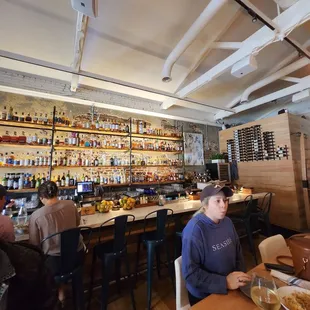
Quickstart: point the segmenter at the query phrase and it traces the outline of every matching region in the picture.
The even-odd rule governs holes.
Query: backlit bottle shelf
[[[84,150],[95,151],[112,152],[124,152],[129,151],[129,148],[121,148],[123,149],[115,148],[100,148],[88,147],[70,146],[59,146],[55,145],[54,148],[56,150],[69,150],[67,151],[73,150],[77,150],[86,151]]]
[[[27,122],[9,121],[4,120],[0,120],[0,126],[10,127],[23,128],[31,129],[48,130],[52,130],[52,126],[50,125],[39,124]]]
[[[130,135],[134,138],[154,139],[160,140],[177,141],[182,142],[183,140],[183,138],[182,137],[168,136],[153,135],[143,134],[133,133]]]
[[[0,166],[0,170],[1,168],[6,169],[32,169],[45,168],[49,168],[49,166],[44,166],[40,165],[36,166],[32,165],[31,166],[17,165],[13,166],[15,165],[11,165],[9,166]]]
[[[29,146],[29,148],[42,149],[47,149],[52,147],[48,145],[26,144],[22,144],[8,143],[2,143],[1,141],[0,146],[1,147],[7,147],[22,148],[26,148],[24,147],[28,148]]]
[[[109,165],[99,166],[94,166],[76,165],[68,166],[56,165],[58,166],[54,166],[51,168],[55,169],[78,168],[130,168],[130,165],[121,165],[113,166]]]
[[[108,131],[93,129],[82,128],[72,127],[68,127],[56,126],[55,129],[56,131],[61,132],[71,132],[87,134],[103,135],[118,136],[128,137],[129,135],[130,134],[126,132],[114,131]]]
[[[134,153],[138,152],[153,153],[161,153],[176,154],[182,154],[182,151],[166,151],[156,150],[140,149],[132,149],[132,152],[136,152]]]

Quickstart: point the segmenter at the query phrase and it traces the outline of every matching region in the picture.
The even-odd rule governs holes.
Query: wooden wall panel
[[[219,135],[220,147],[221,152],[227,152],[227,140],[233,138],[233,130],[240,129],[260,124],[263,131],[273,131],[275,134],[275,144],[281,146],[288,145],[289,159],[270,161],[242,162],[238,163],[239,179],[236,183],[240,185],[254,187],[255,192],[264,191],[269,191],[275,193],[273,199],[270,217],[272,223],[287,228],[295,230],[301,230],[306,228],[305,212],[302,192],[296,184],[301,181],[300,162],[300,146],[297,141],[298,137],[291,139],[291,132],[301,127],[306,127],[306,123],[302,122],[298,127],[300,117],[292,117],[288,114],[282,114],[277,116],[249,123],[239,126],[220,131]],[[309,130],[310,135],[310,125]]]

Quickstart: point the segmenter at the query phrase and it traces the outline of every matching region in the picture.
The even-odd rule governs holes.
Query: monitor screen
[[[77,192],[78,194],[93,193],[94,191],[94,189],[93,182],[89,181],[90,182],[78,182],[77,185]]]

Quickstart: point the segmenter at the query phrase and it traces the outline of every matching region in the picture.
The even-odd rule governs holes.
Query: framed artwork
[[[184,133],[184,153],[185,165],[204,165],[204,161],[203,142],[203,135],[198,133]]]

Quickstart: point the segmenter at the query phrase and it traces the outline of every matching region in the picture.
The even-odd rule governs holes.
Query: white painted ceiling
[[[89,19],[81,69],[90,72],[172,93],[176,92],[181,85],[186,85],[233,53],[233,51],[216,49],[211,50],[195,71],[183,82],[188,69],[192,64],[212,33],[221,25],[230,12],[239,6],[232,0],[216,15],[177,62],[172,71],[172,82],[162,83],[161,73],[165,60],[184,34],[208,4],[210,0],[158,0],[154,1],[136,0],[99,0],[99,10],[97,19]],[[69,67],[72,65],[77,14],[71,7],[70,0],[0,0],[0,49],[6,51]],[[262,50],[257,57],[259,69],[241,79],[234,78],[228,71],[198,91],[188,96],[209,104],[223,107],[234,98],[242,93],[244,89],[261,78],[276,64],[295,50],[286,42],[279,42],[271,45]],[[241,42],[264,26],[259,22],[253,23],[251,17],[241,8],[240,13],[228,29],[224,31],[219,40]],[[0,58],[0,67],[12,69],[67,81],[71,81],[71,75]],[[79,83],[91,86],[164,102],[165,97],[82,77]],[[271,0],[255,0],[250,1],[271,18],[275,18],[277,14],[275,2]],[[302,44],[310,37],[310,24],[306,23],[289,35]],[[205,108],[204,119],[212,120],[216,110]],[[188,114],[191,108],[190,103],[183,113]],[[283,81],[283,87],[288,85]],[[263,88],[264,93],[269,91]]]

